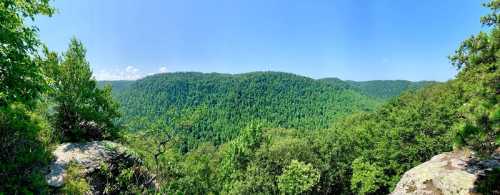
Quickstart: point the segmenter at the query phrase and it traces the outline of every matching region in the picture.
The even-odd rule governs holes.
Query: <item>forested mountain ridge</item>
[[[382,99],[389,99],[395,97],[399,95],[403,92],[409,90],[414,90],[430,85],[438,83],[434,81],[419,81],[415,82],[404,80],[375,80],[371,81],[346,81],[352,86],[360,90],[363,94]]]
[[[99,88],[103,88],[108,85],[110,85],[112,88],[112,94],[115,95],[116,95],[125,90],[133,83],[136,81],[126,80],[117,80],[115,81],[97,81],[97,85]]]
[[[189,119],[199,135],[193,136],[221,143],[233,137],[249,122],[257,120],[277,127],[307,129],[316,129],[327,128],[334,119],[358,111],[366,111],[373,110],[380,102],[359,93],[355,90],[338,85],[334,85],[309,78],[292,74],[279,72],[255,72],[235,75],[214,73],[181,72],[183,73],[167,73],[150,76],[134,82],[125,87],[128,83],[121,82],[111,82],[114,90],[114,97],[120,102],[123,116],[121,120],[128,122],[132,120],[145,120],[150,122],[161,119],[166,120],[188,120],[177,118],[182,115],[197,116],[193,119]]]
[[[338,83],[342,83],[345,87],[349,87],[354,89],[365,95],[377,98],[381,100],[387,100],[394,97],[398,96],[405,91],[410,90],[414,90],[430,85],[439,83],[435,81],[418,81],[414,82],[405,80],[383,80],[361,81],[355,81],[349,80],[343,81],[337,78],[325,78],[323,79],[319,79],[337,85],[342,85]]]
[[[319,79],[317,81],[324,81],[336,87],[334,88],[352,89],[356,90],[361,93],[368,96],[378,98],[381,100],[387,100],[394,97],[398,96],[402,93],[407,90],[414,90],[430,85],[435,84],[440,82],[432,81],[419,81],[397,80],[376,80],[364,81],[342,80],[338,78],[331,77]],[[124,91],[129,87],[136,81],[132,80],[123,80],[111,81],[104,80],[98,81],[98,85],[101,89],[106,85],[111,85],[113,89],[113,94],[118,94]],[[207,73],[205,74],[224,75],[229,75],[231,74],[211,73]],[[203,74],[205,73],[192,72],[190,73],[197,74]],[[168,73],[171,74],[182,74],[180,73]],[[251,74],[250,72],[245,74]]]
[[[122,116],[120,120],[128,125],[132,131],[143,128],[145,124],[155,122],[175,124],[179,121],[188,121],[190,127],[186,130],[186,126],[180,127],[170,127],[185,133],[189,131],[188,140],[200,139],[219,144],[231,139],[249,122],[258,121],[268,124],[273,127],[307,129],[307,130],[328,128],[335,119],[360,111],[370,111],[388,99],[396,96],[408,89],[416,89],[423,86],[428,82],[392,81],[368,81],[364,82],[344,81],[335,78],[315,79],[284,72],[253,72],[240,74],[203,73],[195,72],[179,72],[152,75],[136,81],[99,81],[99,87],[108,84],[112,86],[112,93],[121,105]],[[199,143],[193,140],[188,142]]]

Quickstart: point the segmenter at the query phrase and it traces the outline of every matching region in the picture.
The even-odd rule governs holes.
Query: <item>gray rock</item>
[[[59,187],[63,186],[64,182],[64,178],[65,168],[63,165],[57,164],[53,163],[55,164],[51,164],[49,170],[50,168],[50,172],[47,176],[46,174],[46,180],[49,186],[55,187]]]
[[[396,195],[410,194],[417,195],[429,195],[440,194],[444,195],[453,194],[476,194],[475,185],[479,178],[495,168],[500,168],[500,159],[496,158],[481,161],[475,158],[472,152],[465,151],[456,151],[440,154],[435,156],[430,160],[413,168],[406,172],[398,183],[395,189],[391,194]]]
[[[61,144],[55,149],[53,153],[55,160],[50,164],[49,169],[50,172],[46,175],[46,180],[49,186],[56,187],[60,187],[64,185],[64,178],[66,174],[66,169],[70,162],[73,162],[83,167],[85,173],[90,172],[98,168],[101,164],[111,159],[117,152],[121,146],[115,143],[106,141],[92,141],[94,142],[80,143],[67,143]]]

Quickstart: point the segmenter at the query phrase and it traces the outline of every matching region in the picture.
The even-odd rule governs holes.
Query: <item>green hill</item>
[[[210,74],[187,72],[185,73],[169,73],[153,75],[131,83],[121,81],[117,82],[112,82],[115,98],[120,102],[123,115],[121,120],[127,122],[131,128],[142,128],[145,122],[161,121],[163,123],[174,124],[176,130],[189,133],[189,137],[211,140],[217,143],[222,143],[238,134],[239,130],[252,121],[260,121],[274,127],[305,129],[314,129],[327,128],[334,119],[358,111],[366,111],[371,110],[380,103],[345,86],[328,83],[297,75],[278,72],[257,72],[235,75],[211,73]]]
[[[109,85],[112,87],[112,91],[113,95],[116,95],[121,92],[127,89],[131,84],[135,82],[136,81],[124,80],[119,80],[115,81],[99,81],[97,82],[97,86],[100,88],[102,88],[107,85]]]
[[[415,82],[404,80],[384,80],[362,81],[352,81],[348,80],[343,82],[344,86],[353,88],[357,90],[361,93],[368,96],[377,98],[383,100],[387,100],[400,95],[403,92],[409,90],[413,90],[421,88],[429,85],[439,83],[434,81],[421,81]],[[340,85],[341,80],[337,78],[326,78],[321,80],[332,83],[336,85]]]

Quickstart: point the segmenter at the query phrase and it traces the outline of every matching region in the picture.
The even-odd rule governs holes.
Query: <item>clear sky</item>
[[[479,17],[488,11],[477,0],[254,0],[56,0],[54,4],[59,12],[51,18],[41,18],[35,22],[39,26],[41,39],[52,49],[61,52],[65,50],[71,37],[75,36],[87,46],[88,57],[97,80],[136,79],[152,73],[186,71],[236,73],[271,70],[289,72],[314,78],[335,77],[347,80],[400,79],[413,80],[436,80],[443,81],[453,78],[456,72],[447,59],[461,41],[480,30]]]

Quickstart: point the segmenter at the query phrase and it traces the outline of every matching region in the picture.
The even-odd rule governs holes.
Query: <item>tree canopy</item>
[[[86,50],[81,42],[73,38],[70,43],[67,51],[63,54],[60,64],[55,64],[51,66],[52,77],[54,80],[54,91],[52,96],[56,104],[56,112],[55,116],[56,122],[56,127],[62,132],[63,140],[74,141],[81,140],[109,138],[117,136],[117,130],[112,120],[119,116],[118,109],[118,105],[112,100],[110,87],[98,88],[96,80],[93,78],[89,63],[86,59]]]
[[[32,105],[34,100],[44,91],[45,85],[45,79],[42,72],[42,66],[34,59],[37,54],[37,50],[41,44],[37,35],[37,28],[33,26],[27,26],[25,20],[29,19],[34,20],[36,15],[43,15],[50,16],[54,13],[54,9],[50,6],[48,0],[36,0],[28,2],[17,0],[6,0],[0,2],[0,20],[2,25],[0,25],[0,106],[4,106],[12,102],[20,102]]]
[[[37,36],[37,27],[26,25],[26,20],[34,20],[36,16],[41,15],[51,16],[55,10],[49,5],[48,0],[34,0],[29,2],[17,0],[0,1],[0,140],[0,192],[9,192],[14,194],[31,192],[42,193],[46,192],[46,186],[42,174],[41,166],[47,163],[50,159],[49,152],[47,148],[51,135],[50,125],[39,111],[41,109],[37,103],[41,101],[41,97],[47,88],[46,78],[43,71],[43,63],[39,60],[37,51],[42,45]]]
[[[500,7],[500,1],[496,0],[492,0],[484,5],[491,10],[491,13],[481,18],[481,23],[488,27],[488,32],[481,32],[464,41],[456,51],[454,55],[450,56],[453,65],[460,71],[457,76],[457,87],[460,91],[465,102],[460,108],[461,121],[456,124],[457,138],[454,142],[459,146],[464,146],[469,147],[485,155],[491,154],[496,148],[500,146],[500,107],[498,103],[500,98],[500,74],[498,58],[500,57],[500,15],[499,11]]]

